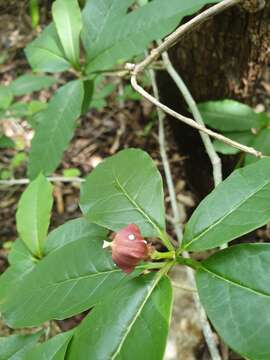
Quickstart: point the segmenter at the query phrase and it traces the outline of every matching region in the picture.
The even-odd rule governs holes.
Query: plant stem
[[[161,231],[160,229],[159,236],[163,243],[166,247],[169,250],[174,252],[175,250],[172,244],[171,245],[170,239],[167,233],[165,232],[167,231]]]
[[[163,268],[164,264],[164,262],[150,262],[140,265],[137,266],[136,269],[150,270],[151,269],[158,269]]]
[[[190,258],[191,257],[181,256],[177,256],[176,259],[177,263],[188,266],[194,269],[194,270],[198,270],[201,267],[200,262],[199,262],[195,260]]]
[[[162,54],[163,61],[166,69],[169,74],[179,89],[191,111],[195,120],[196,120],[199,125],[205,126],[204,122],[198,108],[196,103],[189,90],[179,74],[178,73],[173,66],[171,62],[167,52],[165,50]],[[200,134],[213,168],[213,174],[214,182],[215,186],[222,182],[222,166],[220,158],[217,154],[208,134],[200,131]]]
[[[172,176],[168,159],[166,151],[165,142],[164,124],[163,123],[164,116],[158,106],[157,108],[159,119],[159,127],[161,127],[161,131],[159,131],[160,137],[159,135],[160,148],[163,165],[166,179],[169,191],[170,198],[173,214],[174,219],[178,219],[178,221],[173,221],[174,228],[179,244],[181,244],[182,240],[182,228],[180,224],[179,213],[176,197],[174,185],[172,180]],[[194,293],[193,296],[195,305],[197,310],[201,325],[205,340],[208,346],[211,356],[212,360],[221,360],[210,325],[207,318],[205,311],[201,304],[197,293]],[[193,269],[187,266],[187,275],[192,287],[196,289],[195,277],[194,279]],[[153,73],[154,76],[151,76],[152,83],[155,97],[159,99],[158,89],[155,78],[155,74]],[[186,263],[189,262],[189,266],[191,266],[191,259],[189,259],[189,255],[186,251],[183,255],[185,259]],[[194,268],[196,266],[192,263]],[[181,251],[181,248],[178,249]]]
[[[187,124],[188,125],[221,141],[244,152],[260,158],[264,156],[262,153],[251,147],[246,146],[230,139],[221,134],[215,132],[198,123],[192,119],[184,116],[176,112],[162,103],[142,88],[137,81],[137,75],[141,72],[155,60],[165,51],[166,51],[172,46],[177,43],[182,36],[204,22],[209,18],[223,11],[228,8],[241,2],[243,0],[225,0],[207,9],[193,18],[185,24],[181,25],[170,35],[156,48],[152,50],[150,54],[142,61],[140,63],[134,64],[127,63],[125,67],[131,74],[131,85],[135,90],[153,104],[164,111],[166,113]]]
[[[175,259],[175,251],[161,252],[160,252],[156,250],[152,253],[151,258],[152,260],[167,259]]]
[[[85,179],[78,177],[68,177],[60,176],[56,176],[54,177],[47,177],[47,180],[51,182],[61,182],[65,183],[74,182],[80,183],[85,181]],[[31,181],[27,178],[22,178],[20,179],[1,180],[0,181],[0,187],[1,185],[5,186],[22,185],[29,184],[30,182]]]
[[[166,149],[166,143],[164,127],[164,113],[157,107],[157,112],[159,124],[159,142],[160,152],[164,170],[167,185],[173,214],[173,221],[178,224],[175,228],[176,235],[180,246],[183,236],[182,232],[182,228],[180,224],[180,214],[177,202],[176,194],[171,171],[167,154]],[[149,71],[154,95],[158,100],[159,94],[155,76],[155,72],[151,69]]]
[[[179,26],[176,30],[167,37],[165,39],[157,48],[153,49],[147,57],[142,61],[136,65],[135,72],[136,76],[140,72],[141,72],[164,52],[177,43],[182,36],[192,30],[196,27],[204,22],[211,17],[241,2],[243,0],[224,0],[200,13],[189,21],[184,24]]]
[[[34,28],[36,28],[39,23],[40,16],[39,11],[39,7],[38,0],[30,0],[29,4],[30,10],[31,20],[33,29]]]
[[[227,137],[221,134],[211,130],[199,124],[194,120],[185,116],[184,116],[168,107],[162,103],[149,93],[145,90],[138,84],[136,74],[132,73],[131,78],[131,84],[135,91],[136,91],[146,99],[153,104],[161,109],[166,113],[171,116],[200,131],[205,133],[214,138],[222,142],[238,149],[244,152],[259,158],[265,157],[262,153],[251,147],[242,144],[230,139]]]

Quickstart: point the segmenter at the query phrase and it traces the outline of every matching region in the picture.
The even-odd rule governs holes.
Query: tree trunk
[[[238,100],[250,105],[254,105],[265,101],[267,94],[262,84],[270,78],[269,72],[270,56],[270,1],[267,1],[263,9],[251,13],[240,6],[236,6],[209,20],[200,26],[194,31],[184,37],[175,47],[171,49],[169,55],[176,69],[182,77],[197,102],[228,98]],[[181,153],[186,157],[185,166],[187,181],[194,192],[202,199],[213,187],[212,169],[199,135],[197,131],[174,119],[170,119],[170,123]],[[186,106],[177,89],[167,74],[161,73],[159,77],[160,90],[162,99],[165,103],[177,111],[190,116]],[[235,157],[227,157],[223,161],[224,176],[228,175],[235,163]]]

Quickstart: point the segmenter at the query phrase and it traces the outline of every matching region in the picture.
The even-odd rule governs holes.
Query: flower
[[[123,228],[114,234],[112,245],[112,258],[116,265],[121,268],[124,272],[129,273],[133,271],[135,267],[140,261],[149,259],[152,249],[151,245],[148,245],[146,241],[142,237],[140,230],[138,226],[134,224],[130,224]]]

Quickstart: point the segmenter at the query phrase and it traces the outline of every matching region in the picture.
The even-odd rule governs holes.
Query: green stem
[[[156,250],[152,253],[151,258],[152,260],[167,259],[171,259],[169,260],[175,259],[175,251],[164,252],[160,252]]]
[[[164,264],[164,262],[150,262],[148,263],[147,263],[140,265],[137,266],[136,269],[150,270],[151,269],[158,269],[163,268]]]
[[[29,6],[30,8],[30,12],[32,24],[33,29],[34,28],[36,28],[39,23],[40,16],[39,11],[39,7],[38,0],[30,0]]]
[[[174,252],[175,251],[173,246],[170,241],[168,234],[164,231],[159,230],[161,231],[159,231],[159,236],[163,243],[166,247],[169,250]]]
[[[186,258],[181,256],[177,256],[176,258],[176,262],[180,264],[188,266],[194,269],[195,270],[199,270],[197,269],[201,268],[201,266],[200,262],[199,262],[195,260],[190,258]]]

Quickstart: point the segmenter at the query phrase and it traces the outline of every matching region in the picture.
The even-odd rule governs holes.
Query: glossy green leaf
[[[60,248],[72,242],[83,239],[83,238],[87,241],[92,238],[97,239],[101,241],[105,240],[107,236],[107,230],[96,225],[92,224],[84,218],[76,218],[78,219],[71,220],[60,226],[54,230],[49,234],[45,244],[45,253],[47,254]]]
[[[123,359],[136,360],[140,359],[149,360],[162,360],[165,348],[171,312],[172,300],[172,291],[169,279],[165,277],[161,278],[157,273],[144,275],[127,282],[124,286],[117,289],[94,309],[83,321],[75,332],[69,351],[67,360],[84,360]]]
[[[268,128],[264,128],[266,129],[262,129],[256,137],[254,137],[254,141],[252,143],[252,147],[259,151],[260,151],[265,155],[270,155],[270,129]],[[247,165],[256,162],[257,160],[255,157],[247,154],[245,158],[245,164]]]
[[[41,171],[47,176],[55,170],[61,160],[63,152],[67,147],[74,133],[77,118],[80,116],[84,93],[83,84],[82,80],[75,80],[59,88],[48,104],[48,108],[42,113],[42,119],[36,130],[36,132],[31,146],[28,172],[31,179],[36,177]]]
[[[244,145],[249,146],[250,146],[255,137],[255,135],[250,132],[246,131],[242,131],[244,132],[226,133],[227,137]],[[217,151],[225,155],[232,155],[236,154],[240,152],[240,150],[236,148],[217,140],[214,140],[213,144],[216,150]]]
[[[196,280],[200,299],[212,323],[225,342],[233,349],[244,357],[253,360],[265,360],[270,358],[270,344],[269,340],[270,326],[270,244],[243,244],[231,247],[212,256],[202,263],[202,268],[196,272]]]
[[[13,98],[13,95],[11,90],[10,87],[6,86],[0,85],[0,109],[7,109],[11,103]]]
[[[22,360],[36,360],[40,359],[53,360],[61,360],[65,359],[66,351],[73,334],[73,330],[68,332],[57,335],[45,342],[36,346],[28,351],[25,355]]]
[[[28,61],[30,65],[34,71],[47,72],[60,72],[66,70],[70,67],[70,63],[65,57],[64,51],[61,44],[54,24],[49,24],[43,31],[38,38],[33,41],[26,47],[25,51]]]
[[[42,257],[44,248],[44,245],[49,225],[51,212],[53,201],[52,190],[52,186],[44,176],[41,173],[35,180],[31,182],[22,195],[19,202],[16,217],[17,229],[21,238],[32,253],[34,255],[38,257]]]
[[[117,154],[108,158],[96,167],[87,178],[86,182],[82,185],[80,203],[83,212],[90,221],[115,231],[131,223],[137,224],[142,232],[144,236],[156,236],[161,234],[165,227],[165,221],[163,197],[162,179],[153,161],[146,152],[136,149],[130,149],[121,151]]]
[[[15,96],[19,96],[43,89],[49,87],[57,82],[57,79],[50,76],[40,75],[28,74],[26,74],[19,77],[11,83],[11,87],[10,85],[12,91]]]
[[[213,248],[221,245],[266,224],[270,219],[270,158],[266,158],[260,160],[254,164],[235,171],[203,200],[193,214],[186,227],[184,235],[183,245],[186,250],[198,251]]]
[[[0,303],[5,301],[6,297],[7,297],[9,292],[21,282],[28,272],[29,272],[33,269],[37,262],[21,239],[17,239],[13,245],[9,254],[8,259],[10,265],[6,271],[0,276]]]
[[[52,251],[40,261],[36,265],[21,281],[18,281],[17,286],[10,289],[0,301],[0,309],[8,325],[12,327],[37,326],[48,320],[55,319],[63,319],[72,316],[88,309],[109,294],[127,275],[113,264],[110,254],[102,248],[102,241],[104,233],[104,229],[100,229],[100,235],[83,236],[75,241],[69,242],[59,248]],[[64,227],[62,227],[63,235],[68,238],[69,234]],[[96,233],[96,226],[93,232]]]
[[[72,64],[76,66],[79,64],[80,56],[80,44],[79,42],[80,38],[80,34],[82,27],[82,22],[80,8],[77,0],[56,0],[53,4],[52,8],[52,12],[53,18],[57,31],[59,37],[67,59],[69,59]]]
[[[42,333],[43,332],[37,332],[37,333],[26,335],[13,335],[6,337],[0,337],[0,360],[20,360],[23,358],[23,354],[30,348],[35,345],[40,337]]]
[[[192,0],[186,1],[170,0],[170,7],[165,0],[156,0],[152,1],[140,8],[128,12],[129,7],[135,2],[132,0],[88,0],[83,11],[83,22],[82,39],[87,55],[87,72],[92,72],[107,69],[125,61],[136,55],[142,54],[152,40],[158,39],[162,38],[172,31],[180,22],[183,17],[196,11],[202,6],[208,3],[215,2],[211,0]]]
[[[261,114],[256,113],[253,109],[246,105],[236,101],[232,100],[223,100],[219,101],[211,101],[203,103],[198,104],[199,109],[203,118],[205,124],[215,129],[220,130],[225,132],[246,131],[252,128],[260,128],[261,124]]]
[[[26,274],[30,272],[34,266],[34,263],[20,262],[18,263],[13,265],[9,267],[8,268],[0,277],[0,303],[5,302],[7,298],[9,293],[19,284],[26,275]]]
[[[25,265],[30,264],[32,265],[33,261],[37,261],[36,260],[31,253],[28,248],[25,244],[21,239],[17,239],[13,244],[11,250],[9,254],[8,259],[10,265],[16,265],[20,263],[27,264]]]

